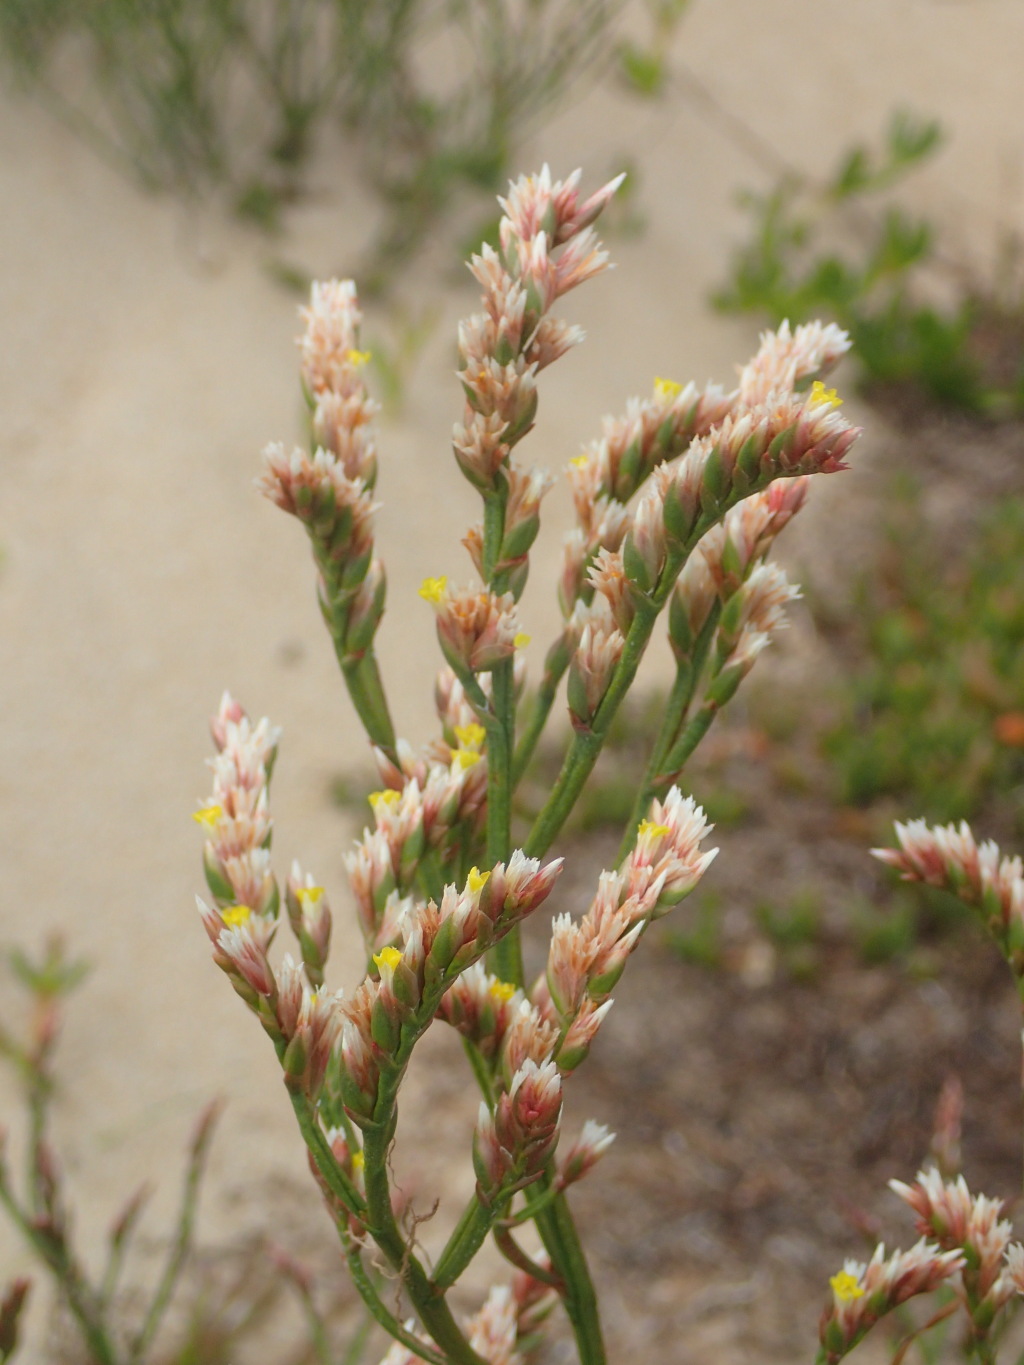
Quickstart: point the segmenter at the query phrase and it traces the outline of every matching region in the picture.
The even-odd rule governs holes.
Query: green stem
[[[612,720],[635,676],[661,606],[657,597],[641,599],[617,666],[590,728],[576,732],[570,744],[559,776],[548,800],[537,817],[524,847],[527,856],[540,857],[547,852],[574,806],[584,785],[598,758]]]
[[[636,839],[638,825],[655,797],[663,796],[668,787],[677,779],[681,770],[709,729],[719,710],[716,704],[706,701],[687,724],[673,746],[663,757],[662,762],[652,776],[646,779],[639,792],[617,855],[616,866],[620,866],[631,850]]]
[[[464,1050],[476,1080],[489,1109],[494,1109],[494,1097],[491,1073],[486,1061],[479,1049],[470,1039],[463,1037]]]
[[[347,1230],[339,1224],[338,1229],[351,1278],[373,1318],[395,1339],[410,1349],[415,1356],[435,1365],[448,1365],[443,1356],[423,1343],[403,1326],[384,1304],[363,1263],[360,1249]]]
[[[69,1252],[62,1234],[55,1232],[47,1235],[23,1212],[4,1182],[0,1178],[0,1202],[35,1253],[52,1274],[82,1332],[83,1337],[97,1365],[121,1365],[120,1359],[102,1321],[102,1312],[88,1283]]]
[[[488,728],[487,748],[488,772],[486,857],[489,868],[507,860],[511,849],[511,766],[515,719],[514,710],[513,659],[509,657],[496,665],[491,673],[492,705],[494,724]]]
[[[371,650],[355,660],[344,654],[341,641],[334,637],[335,649],[346,685],[353,704],[371,742],[382,749],[390,758],[395,759],[395,730],[391,719],[375,654]]]
[[[563,1302],[575,1335],[580,1365],[605,1365],[606,1357],[601,1328],[596,1294],[579,1238],[564,1194],[558,1194],[550,1205],[537,1211],[536,1225],[554,1268],[563,1281]]]
[[[485,1207],[475,1194],[467,1205],[456,1227],[448,1240],[434,1269],[432,1280],[436,1291],[443,1292],[455,1283],[484,1243],[500,1210],[493,1207]]]
[[[676,743],[667,755],[664,774],[660,777],[659,788],[663,789],[678,777],[681,770],[707,732],[720,710],[718,704],[712,701],[705,701],[687,724]]]
[[[565,1289],[563,1283],[557,1275],[543,1268],[526,1255],[514,1240],[507,1225],[494,1228],[494,1241],[501,1254],[514,1266],[540,1282],[550,1284],[561,1292]]]
[[[163,1273],[157,1285],[144,1320],[129,1349],[129,1365],[135,1365],[143,1360],[165,1313],[191,1246],[199,1192],[209,1147],[220,1105],[216,1102],[209,1106],[201,1119],[193,1142],[185,1180],[175,1237],[169,1252]]]
[[[488,728],[487,752],[488,758],[488,778],[486,856],[488,868],[507,862],[511,849],[512,761],[515,721],[513,659],[509,658],[496,665],[491,674],[491,702],[494,723]],[[503,981],[522,986],[524,978],[520,933],[517,925],[488,953],[488,966]]]
[[[300,1131],[308,1149],[328,1189],[347,1211],[361,1218],[365,1215],[366,1204],[353,1183],[334,1156],[317,1119],[311,1102],[305,1094],[288,1089]]]
[[[565,668],[546,672],[539,687],[522,733],[516,745],[512,771],[513,789],[518,785],[528,766],[545,727]]]
[[[670,548],[657,586],[651,594],[638,599],[635,616],[626,639],[622,654],[590,728],[575,733],[554,788],[535,821],[523,850],[530,856],[540,857],[548,850],[574,806],[603,746],[612,721],[634,680],[657,619],[689,555],[706,532],[719,521],[732,502],[728,502],[714,515],[706,513],[700,518],[685,544]]]
[[[459,1328],[443,1296],[438,1293],[398,1226],[393,1213],[388,1168],[389,1155],[397,1117],[396,1098],[408,1057],[423,1027],[415,1022],[402,1042],[394,1059],[381,1074],[373,1120],[364,1127],[364,1174],[366,1189],[366,1212],[364,1216],[369,1232],[386,1258],[399,1275],[411,1302],[423,1325],[442,1352],[456,1365],[484,1365]]]
[[[647,812],[657,789],[659,774],[663,771],[664,759],[676,735],[691,702],[699,670],[694,656],[688,656],[678,661],[676,675],[642,781],[635,797],[616,859],[616,866],[620,865],[628,855],[635,841],[637,828]]]
[[[484,495],[484,516],[482,558],[483,577],[493,591],[499,591],[494,582],[495,573],[504,533],[505,507],[507,496],[507,485],[500,490]]]

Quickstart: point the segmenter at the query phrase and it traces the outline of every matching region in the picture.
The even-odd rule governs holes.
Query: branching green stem
[[[721,519],[730,504],[722,506],[715,515],[706,513],[700,517],[685,544],[669,550],[658,584],[649,596],[639,598],[634,619],[627,636],[621,657],[590,728],[575,732],[554,788],[534,823],[524,849],[529,856],[540,857],[548,850],[574,806],[603,746],[613,719],[633,682],[657,619],[689,555],[706,532]]]
[[[308,1096],[289,1088],[289,1093],[300,1131],[320,1174],[331,1193],[349,1212],[361,1217],[365,1215],[365,1202],[353,1183],[334,1156],[318,1121]]]
[[[366,1270],[359,1247],[347,1229],[339,1222],[338,1229],[350,1274],[356,1287],[373,1318],[394,1338],[431,1365],[448,1365],[443,1356],[422,1342],[410,1332],[404,1326],[385,1305]]]
[[[570,744],[561,771],[549,798],[536,819],[525,846],[527,856],[540,857],[547,852],[574,806],[584,785],[598,758],[612,720],[634,679],[661,605],[654,597],[640,600],[620,659],[590,728],[576,732]]]
[[[364,1216],[369,1232],[390,1264],[398,1273],[411,1302],[422,1323],[441,1351],[453,1365],[484,1365],[458,1327],[444,1297],[438,1293],[398,1226],[393,1213],[388,1168],[388,1158],[397,1118],[397,1093],[409,1054],[422,1029],[413,1023],[395,1058],[382,1072],[372,1124],[364,1126],[364,1175],[366,1187],[366,1212]]]
[[[662,794],[665,776],[680,766],[670,767],[667,762],[668,755],[677,739],[702,673],[721,612],[721,604],[717,600],[701,630],[690,654],[678,660],[676,675],[640,787],[637,793],[617,856],[616,865],[621,865],[633,846],[638,825],[645,815],[653,798]]]

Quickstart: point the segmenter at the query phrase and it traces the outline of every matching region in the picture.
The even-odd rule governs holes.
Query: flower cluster
[[[267,954],[276,930],[281,895],[270,867],[269,846],[272,826],[268,806],[268,785],[280,732],[265,719],[253,725],[240,705],[226,693],[210,726],[219,752],[213,763],[213,793],[194,815],[205,832],[204,865],[214,907],[197,898],[202,921],[214,948],[214,959],[278,1045],[287,1084],[315,1097],[322,1088],[329,1058],[340,1031],[339,997],[320,989],[329,946],[331,918],[324,891],[295,865],[285,891],[288,915],[301,949],[301,967],[286,953],[275,973]]]
[[[972,1196],[962,1175],[954,1181],[945,1181],[937,1169],[920,1172],[912,1185],[890,1180],[890,1187],[915,1213],[917,1230],[948,1252],[960,1254],[962,1260],[959,1287],[960,1296],[970,1316],[975,1334],[983,1335],[989,1330],[997,1312],[1015,1295],[1024,1292],[1024,1247],[1017,1243],[1011,1244],[1012,1227],[1009,1221],[1001,1217],[1003,1202],[983,1195]]]
[[[465,405],[452,439],[457,466],[481,495],[483,519],[463,539],[483,586],[457,589],[443,576],[423,582],[445,661],[434,690],[441,732],[418,752],[394,733],[373,649],[385,602],[385,573],[373,550],[377,450],[355,288],[350,281],[314,285],[299,346],[312,435],[308,451],[269,447],[260,490],[307,527],[319,575],[320,601],[349,692],[373,746],[381,787],[369,795],[370,821],[344,859],[366,952],[360,984],[346,997],[325,988],[333,918],[326,889],[294,864],[282,897],[299,952],[270,965],[281,895],[270,866],[267,788],[278,734],[226,698],[215,721],[214,793],[197,815],[206,832],[204,862],[215,905],[200,907],[216,959],[272,1038],[313,1168],[363,1299],[396,1341],[384,1365],[519,1364],[535,1325],[559,1295],[586,1361],[602,1360],[593,1294],[564,1194],[607,1150],[613,1135],[593,1120],[560,1152],[564,1081],[587,1057],[623,969],[647,927],[695,888],[716,853],[701,847],[710,830],[702,810],[673,784],[687,757],[784,619],[797,590],[766,557],[775,537],[804,503],[808,474],[839,469],[858,432],[839,415],[840,399],[821,380],[849,345],[840,330],[815,324],[768,333],[732,391],[659,379],[569,465],[576,524],[567,541],[557,588],[564,620],[522,733],[516,731],[525,678],[519,609],[550,474],[516,464],[516,448],[535,422],[539,373],[582,338],[581,329],[551,315],[557,300],[608,265],[593,225],[620,182],[582,197],[577,174],[557,182],[546,168],[509,186],[496,249],[485,245],[469,266],[482,291],[482,310],[460,325],[458,369]],[[678,674],[614,871],[603,872],[585,915],[555,914],[545,970],[528,985],[518,927],[551,893],[563,864],[548,853],[587,778],[664,608]],[[431,1268],[422,1263],[390,1179],[399,1090],[415,1046],[436,1017],[458,1030],[482,1096],[472,1141],[475,1193]],[[965,1241],[847,1268],[834,1283],[836,1305],[822,1335],[836,1360],[886,1308],[973,1264]],[[512,837],[517,788],[565,675],[572,730],[562,768],[520,849]],[[460,1326],[445,1297],[489,1236],[520,1275]],[[381,1256],[419,1319],[406,1325],[378,1290],[363,1258]],[[534,1262],[514,1238],[523,1223],[534,1222],[550,1258]],[[977,1279],[973,1319],[1002,1280]]]
[[[978,845],[968,825],[930,826],[920,819],[894,825],[900,848],[871,850],[876,858],[899,870],[905,880],[918,881],[947,890],[979,913],[1018,978],[1024,977],[1024,864],[1019,856],[1003,856],[993,840]]]
[[[584,1060],[599,1025],[609,1009],[611,992],[649,922],[662,915],[695,887],[718,850],[700,851],[700,844],[711,830],[700,807],[673,787],[664,802],[654,801],[649,817],[641,823],[633,849],[620,871],[601,873],[597,894],[586,914],[577,922],[565,913],[554,920],[545,979],[534,993],[542,1018],[558,1026],[558,1043],[554,1055],[563,1071],[571,1071]]]
[[[869,1262],[846,1261],[842,1270],[831,1279],[832,1299],[823,1312],[819,1328],[822,1350],[818,1358],[822,1365],[835,1365],[858,1344],[879,1319],[910,1298],[931,1292],[954,1276],[964,1262],[957,1250],[943,1251],[923,1238],[910,1251],[897,1251],[887,1258],[884,1245],[879,1244]]]
[[[555,300],[606,268],[608,257],[591,227],[621,182],[621,176],[582,202],[578,194],[579,171],[563,182],[553,181],[546,165],[539,175],[520,178],[501,202],[500,251],[486,245],[471,259],[470,270],[481,287],[484,311],[467,319],[459,328],[459,371],[466,399],[465,417],[454,428],[453,447],[460,469],[477,488],[492,493],[500,484],[512,448],[531,427],[537,406],[536,375],[583,338],[581,330],[549,315]],[[537,530],[529,514],[507,521],[498,561],[508,567],[524,553]],[[534,485],[537,502],[545,490]]]
[[[840,329],[816,323],[766,334],[733,392],[657,380],[652,399],[632,401],[623,420],[605,419],[603,436],[570,462],[568,474],[578,524],[565,540],[558,596],[566,624],[545,662],[545,688],[552,690],[568,666],[570,714],[576,729],[589,729],[608,688],[641,599],[662,601],[671,588],[670,638],[678,660],[691,663],[703,628],[739,591],[769,551],[771,543],[805,501],[807,473],[836,471],[859,432],[839,415],[840,399],[817,378],[803,394],[796,387],[831,368],[850,345]],[[764,610],[769,599],[778,608],[798,594],[775,572],[768,591],[766,573],[743,606],[736,602],[718,643],[716,672],[724,674],[711,695],[715,707],[730,697],[782,620],[781,610]]]
[[[421,585],[420,595],[434,607],[437,618],[437,633],[443,654],[457,676],[492,671],[496,664],[513,657],[516,648],[524,646],[529,638],[520,629],[513,592],[496,594],[487,590],[450,590],[446,577],[428,579]]]
[[[414,1042],[439,1010],[444,993],[455,980],[547,897],[563,866],[560,858],[545,865],[516,851],[507,862],[484,872],[471,869],[462,888],[448,884],[438,903],[407,897],[396,913],[394,941],[372,956],[372,972],[342,1008],[344,1019],[337,1086],[347,1114],[358,1124],[373,1121],[377,1115],[380,1079],[386,1071],[403,1070]]]
[[[363,722],[376,742],[390,743],[393,735],[382,697],[372,698],[352,678],[372,653],[374,639],[385,609],[386,579],[382,562],[373,555],[373,517],[377,507],[372,496],[377,467],[374,419],[379,407],[367,395],[363,373],[370,354],[357,348],[361,317],[353,281],[334,281],[313,285],[310,306],[302,311],[306,329],[299,339],[303,385],[311,408],[312,449],[288,451],[276,442],[264,451],[265,467],[256,487],[276,505],[302,521],[309,535],[319,573],[318,593],[321,609]],[[363,684],[376,682],[376,667],[371,663]]]

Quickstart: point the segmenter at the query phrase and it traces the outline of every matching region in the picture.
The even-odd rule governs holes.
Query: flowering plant
[[[217,962],[273,1040],[310,1158],[359,1292],[396,1342],[387,1360],[476,1364],[516,1359],[542,1315],[560,1299],[586,1365],[605,1359],[595,1295],[565,1194],[613,1140],[601,1126],[588,1122],[567,1152],[559,1148],[563,1086],[590,1049],[620,975],[647,928],[694,888],[714,856],[703,811],[675,785],[690,754],[778,628],[796,590],[766,557],[774,538],[805,501],[809,474],[838,470],[857,435],[821,379],[849,346],[841,330],[817,324],[767,334],[733,390],[660,380],[569,464],[577,524],[567,541],[557,590],[565,624],[548,650],[537,694],[525,701],[520,604],[550,474],[519,464],[517,448],[535,424],[540,373],[583,337],[550,310],[560,297],[605,269],[607,256],[592,227],[619,181],[581,198],[578,174],[556,183],[547,170],[510,186],[496,250],[486,245],[469,266],[482,291],[483,310],[459,326],[459,370],[466,406],[452,437],[457,466],[482,496],[482,519],[463,540],[482,586],[454,587],[446,576],[425,580],[419,593],[434,608],[443,662],[435,691],[442,734],[419,754],[395,735],[373,646],[385,605],[385,573],[372,544],[377,450],[353,283],[315,284],[300,341],[302,380],[311,415],[311,450],[269,447],[260,489],[306,526],[318,571],[319,602],[352,700],[373,746],[382,785],[369,798],[374,820],[346,861],[366,951],[363,982],[347,996],[324,985],[332,917],[326,891],[296,865],[282,897],[299,952],[270,965],[282,894],[271,866],[268,785],[279,733],[226,695],[214,721],[214,791],[196,815],[206,834],[204,865],[214,904],[199,903]],[[603,872],[587,913],[554,917],[546,970],[535,983],[524,978],[519,925],[553,893],[564,860],[547,856],[593,767],[658,623],[664,618],[676,663],[676,678],[614,870]],[[459,1030],[482,1097],[471,1147],[477,1187],[434,1265],[425,1265],[397,1213],[389,1165],[401,1084],[415,1045],[436,1018]],[[566,676],[570,733],[560,774],[521,848],[511,846],[511,803]],[[457,1323],[446,1296],[489,1236],[517,1273],[466,1324]],[[381,1298],[367,1267],[380,1255],[401,1283],[415,1319],[405,1324]],[[545,1252],[527,1253],[519,1230],[533,1222]]]

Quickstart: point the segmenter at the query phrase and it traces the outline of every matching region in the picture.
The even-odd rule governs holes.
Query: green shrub
[[[972,817],[989,798],[1010,809],[1019,822],[1024,812],[1024,670],[1024,499],[1008,498],[982,519],[969,547],[959,556],[927,529],[916,494],[906,491],[892,499],[887,541],[878,573],[862,584],[856,610],[846,632],[855,661],[847,675],[838,723],[825,735],[825,751],[836,763],[840,799],[861,806],[890,795],[937,822]]]
[[[958,300],[948,309],[938,309],[921,296],[924,270],[940,268],[933,227],[926,221],[912,218],[896,205],[872,211],[869,197],[889,188],[935,151],[942,139],[938,123],[897,112],[892,119],[881,152],[858,146],[847,152],[823,186],[796,175],[785,176],[766,194],[746,192],[740,200],[752,219],[752,235],[735,253],[727,283],[713,297],[721,310],[764,314],[775,324],[786,318],[795,323],[822,315],[838,322],[851,333],[855,354],[870,385],[918,389],[932,400],[984,415],[1004,416],[1024,410],[1024,371],[1020,299],[963,287],[962,278],[957,281]],[[847,238],[845,252],[834,244]]]

